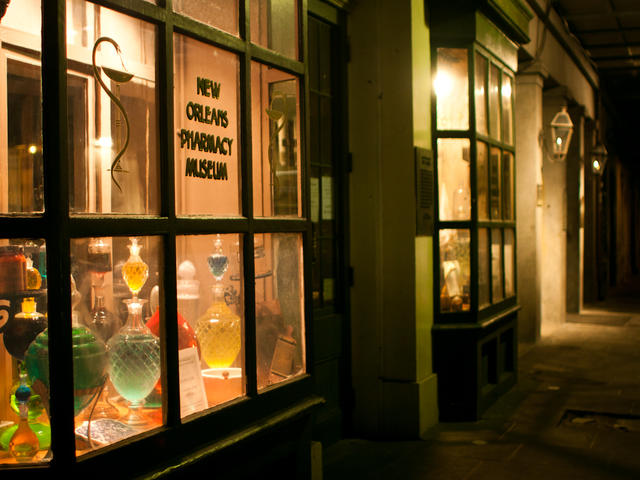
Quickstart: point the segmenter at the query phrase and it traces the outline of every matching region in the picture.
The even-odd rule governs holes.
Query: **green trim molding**
[[[467,42],[478,40],[477,33],[477,17],[484,16],[495,25],[496,29],[510,41],[518,45],[529,42],[529,22],[534,16],[530,9],[520,0],[450,0],[446,2],[432,2],[429,6],[429,14],[431,26],[431,37],[438,42],[443,40],[448,43],[452,41]]]
[[[498,24],[498,25],[510,39],[519,44],[524,44],[530,41],[528,25],[530,21],[534,16],[532,11],[519,0],[484,0],[485,6],[483,9],[488,17]]]

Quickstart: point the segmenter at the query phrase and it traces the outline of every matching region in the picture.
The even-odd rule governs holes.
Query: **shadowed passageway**
[[[447,479],[619,479],[640,478],[640,349],[640,277],[612,291],[606,302],[585,306],[581,315],[567,315],[567,322],[547,332],[536,345],[520,345],[518,384],[485,413],[480,421],[472,423],[440,423],[420,441],[373,441],[347,438],[324,451],[324,480],[348,478]]]

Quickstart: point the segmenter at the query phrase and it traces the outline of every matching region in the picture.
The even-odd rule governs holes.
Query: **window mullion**
[[[246,392],[249,397],[257,395],[257,352],[255,309],[255,289],[254,234],[255,230],[253,204],[252,136],[251,125],[252,116],[251,107],[251,67],[252,57],[248,48],[241,62],[241,100],[242,124],[241,128],[242,144],[242,192],[243,212],[248,221],[248,229],[247,234],[243,236],[243,266],[244,280],[243,284],[244,294],[245,328],[244,333],[244,366],[246,378]],[[244,0],[241,10],[240,19],[240,30],[248,44],[250,36],[250,4],[251,0]]]
[[[164,146],[160,149],[161,173],[161,210],[167,218],[168,234],[163,239],[164,254],[163,259],[164,274],[161,289],[164,308],[160,312],[160,331],[166,334],[160,338],[163,343],[163,389],[166,393],[163,399],[164,422],[169,426],[180,425],[179,363],[178,358],[178,328],[177,321],[173,321],[177,313],[176,237],[175,176],[174,135],[172,135],[174,114],[173,91],[173,25],[168,15],[164,28],[160,30],[159,54],[160,64],[157,69],[163,73],[164,81],[159,82],[159,114]]]
[[[67,123],[66,60],[66,0],[48,0],[42,2],[42,46],[43,148],[47,159],[44,163],[45,193],[45,213],[47,256],[47,273],[50,280],[48,286],[49,347],[50,412],[53,459],[52,465],[67,465],[73,462],[75,453],[73,378],[70,292],[70,248],[68,236],[69,212],[69,161],[67,149],[68,127]]]

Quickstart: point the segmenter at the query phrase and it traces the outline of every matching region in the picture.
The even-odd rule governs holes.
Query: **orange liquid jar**
[[[22,251],[21,247],[13,245],[9,245],[0,247],[0,294],[4,294],[18,292],[26,290],[26,259]]]

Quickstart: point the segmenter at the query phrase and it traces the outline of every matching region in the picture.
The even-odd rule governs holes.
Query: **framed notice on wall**
[[[421,236],[432,236],[434,227],[434,200],[433,202],[434,187],[433,154],[431,150],[418,147],[415,148],[416,183],[415,181],[416,193],[416,235]]]

